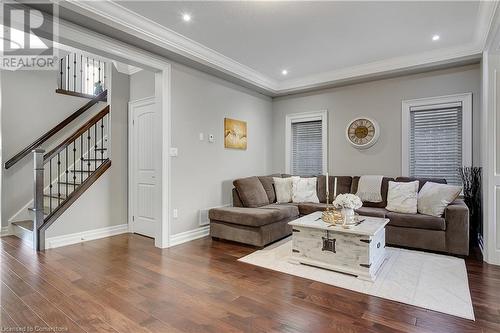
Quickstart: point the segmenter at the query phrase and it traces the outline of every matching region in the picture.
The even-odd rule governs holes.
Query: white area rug
[[[448,256],[388,247],[386,248],[387,260],[383,265],[375,282],[364,281],[352,276],[309,266],[289,263],[288,259],[291,254],[291,237],[239,259],[243,262],[324,283],[366,294],[380,297],[468,319],[474,320],[474,314],[470,294],[465,264],[463,259]]]

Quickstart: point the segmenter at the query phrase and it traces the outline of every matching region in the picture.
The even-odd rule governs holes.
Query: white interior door
[[[130,187],[129,192],[130,208],[130,228],[132,232],[154,238],[159,227],[160,219],[158,206],[160,189],[158,161],[160,157],[158,153],[156,141],[157,119],[158,118],[157,105],[154,97],[147,98],[135,101],[129,103],[129,165]]]

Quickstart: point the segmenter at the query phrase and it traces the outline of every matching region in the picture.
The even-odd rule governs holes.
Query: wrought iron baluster
[[[76,83],[76,63],[77,65],[76,58],[76,53],[74,53],[73,60],[73,78],[74,84],[73,89],[76,93],[77,90]]]
[[[65,186],[65,195],[67,198],[68,194],[68,183],[69,185],[68,178],[69,171],[68,168],[68,146],[66,146],[65,151],[65,179],[66,177]]]
[[[62,89],[63,89],[63,60],[61,57],[60,62],[60,84],[59,88]]]
[[[52,179],[52,157],[49,161],[49,198],[50,196],[49,205],[49,213],[53,212],[52,211],[52,201],[51,199],[53,194],[52,190],[53,186]]]
[[[73,140],[73,191],[76,187],[76,174],[75,170],[76,166],[76,138],[74,142]]]
[[[96,60],[92,59],[92,76],[93,74],[92,81],[92,94],[94,94],[95,90],[95,61]]]
[[[80,58],[80,90],[83,94],[84,93],[83,74],[83,55],[81,55]]]
[[[101,163],[103,163],[104,157],[103,159],[104,149],[104,135],[103,137],[104,129],[104,118],[105,117],[101,118],[101,149],[100,154],[101,152]]]
[[[98,169],[97,168],[97,147],[98,149],[97,140],[97,122],[93,125],[94,129],[94,170]]]
[[[101,76],[101,62],[99,59],[98,64],[98,83],[99,81],[102,85]]]
[[[90,162],[90,152],[91,136],[90,127],[87,132],[87,140],[88,138],[87,147],[87,162],[88,160],[87,167],[88,167],[87,169],[89,172],[90,175],[91,160]]]
[[[70,63],[69,55],[67,55],[66,58],[66,67],[67,65],[66,72],[66,90],[70,90],[70,78],[69,80],[70,67],[69,63]]]
[[[90,92],[89,91],[89,75],[90,77],[89,72],[89,58],[87,55],[86,60],[86,64],[87,68],[86,75],[86,93]]]
[[[106,78],[106,62],[103,62],[103,80],[102,87],[103,85],[103,90],[105,90],[107,76]]]
[[[83,140],[83,133],[80,137],[80,146],[81,144],[80,150],[81,148],[80,153],[81,157],[80,158],[80,183],[83,183],[83,176],[84,164],[83,166],[84,159],[84,155],[83,151],[84,147]]]
[[[58,207],[60,204],[61,199],[60,182],[60,167],[61,163],[60,158],[60,153],[58,153],[57,155],[58,163],[57,161],[58,167],[57,179],[58,193],[58,199],[57,197],[58,203]],[[52,198],[49,199],[52,200]]]

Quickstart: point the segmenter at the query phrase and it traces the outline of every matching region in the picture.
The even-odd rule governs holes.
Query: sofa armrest
[[[469,210],[468,208],[462,199],[457,199],[446,208],[444,215],[446,223],[446,244],[447,252],[460,255],[469,255]]]

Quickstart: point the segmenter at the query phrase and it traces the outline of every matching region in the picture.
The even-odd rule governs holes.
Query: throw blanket
[[[359,180],[357,191],[356,195],[364,202],[382,202],[381,188],[383,176],[371,175],[367,175],[365,176],[361,176]]]

